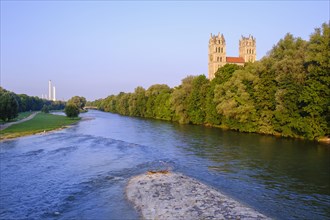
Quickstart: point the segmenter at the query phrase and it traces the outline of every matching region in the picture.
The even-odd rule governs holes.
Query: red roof
[[[241,57],[226,57],[226,62],[229,63],[245,63],[244,59]]]

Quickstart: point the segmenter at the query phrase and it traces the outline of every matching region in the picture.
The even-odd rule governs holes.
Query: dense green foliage
[[[42,99],[35,97],[29,96],[25,94],[16,94],[12,92],[6,90],[0,87],[0,113],[1,117],[0,117],[3,121],[8,120],[10,120],[16,117],[18,112],[36,111],[40,111],[45,106],[50,110],[60,110],[64,109],[65,103],[60,101],[53,101]]]
[[[275,45],[266,57],[254,63],[249,63],[242,67],[232,64],[228,64],[218,70],[211,82],[203,75],[186,77],[178,87],[172,89],[165,85],[154,85],[146,90],[138,86],[133,93],[121,93],[116,96],[112,95],[104,99],[97,100],[91,103],[102,110],[126,115],[176,121],[181,123],[204,124],[223,127],[245,132],[253,132],[280,135],[288,137],[303,137],[307,139],[313,139],[329,135],[330,107],[330,25],[325,23],[310,36],[310,40],[306,41],[288,34]]]
[[[78,109],[82,109],[81,110],[85,107],[87,100],[86,102],[86,98],[78,96],[76,96],[72,97],[72,98],[68,100],[67,104],[74,105],[78,107]]]
[[[0,93],[0,119],[2,119],[4,121],[12,119],[18,116],[18,103],[13,93],[6,91]]]
[[[78,107],[77,106],[77,105],[70,103],[72,104],[67,104],[64,110],[64,111],[67,116],[67,117],[72,118],[78,117],[78,116],[80,112]]]
[[[18,124],[13,125],[1,131],[0,132],[0,139],[13,138],[22,136],[29,135],[46,131],[48,131],[64,127],[73,123],[78,122],[79,118],[74,119],[70,119],[64,116],[49,114],[42,113],[38,113],[34,118],[25,122]]]
[[[45,113],[49,113],[49,107],[46,105],[44,105],[41,110],[41,112]]]

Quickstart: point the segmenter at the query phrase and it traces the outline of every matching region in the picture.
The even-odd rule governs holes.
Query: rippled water
[[[281,219],[329,219],[330,213],[330,147],[318,143],[251,134],[245,134],[211,128],[126,117],[97,111],[91,111],[81,115],[89,120],[82,121],[77,125],[68,129],[43,135],[32,136],[0,143],[0,219],[45,219],[136,219],[140,216],[125,199],[125,185],[130,177],[143,173],[148,170],[168,169],[186,174],[214,187],[244,203],[271,217]]]

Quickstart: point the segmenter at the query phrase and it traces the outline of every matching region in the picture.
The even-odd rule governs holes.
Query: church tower
[[[256,40],[253,36],[249,35],[249,37],[244,37],[243,35],[239,41],[239,57],[241,57],[243,58],[245,62],[255,62],[256,60]]]
[[[209,40],[208,57],[208,77],[211,81],[215,76],[215,73],[218,69],[226,64],[226,43],[223,34],[218,33],[218,35],[212,35],[212,32]]]

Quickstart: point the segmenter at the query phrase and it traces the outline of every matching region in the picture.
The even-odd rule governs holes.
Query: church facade
[[[243,65],[247,62],[254,62],[256,59],[256,40],[253,36],[245,37],[242,36],[239,42],[239,57],[228,57],[226,53],[226,42],[223,34],[218,33],[218,35],[211,35],[209,40],[208,57],[208,77],[211,81],[215,77],[215,73],[218,69],[226,64],[232,64]]]

